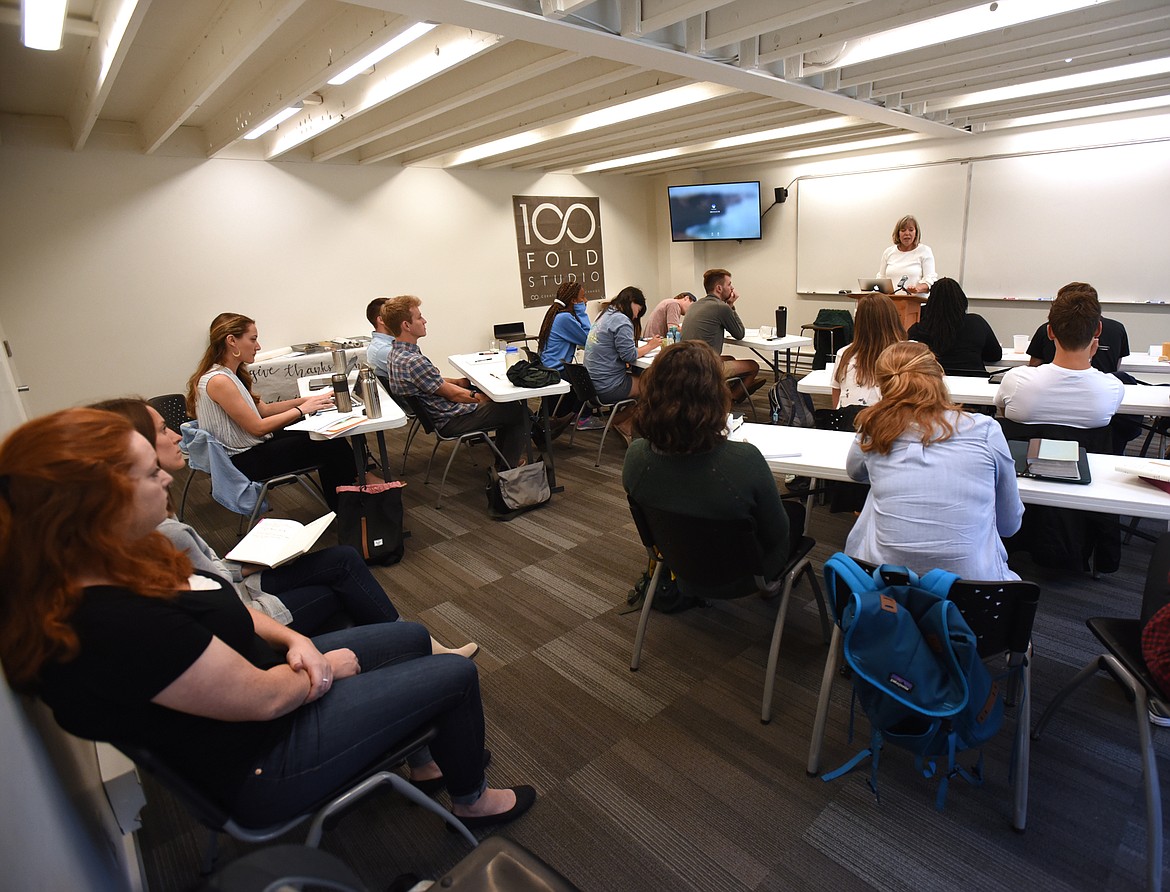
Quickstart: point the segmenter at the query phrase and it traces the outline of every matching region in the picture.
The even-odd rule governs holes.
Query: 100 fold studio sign
[[[522,302],[525,307],[546,306],[552,303],[560,286],[566,282],[582,282],[588,300],[600,300],[605,296],[599,199],[595,197],[514,196],[513,201],[522,289]]]

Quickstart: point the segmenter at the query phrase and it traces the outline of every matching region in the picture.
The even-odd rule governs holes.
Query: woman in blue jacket
[[[591,325],[586,311],[587,300],[582,283],[574,281],[564,283],[559,286],[556,297],[546,313],[538,337],[538,352],[541,364],[547,368],[561,370],[565,363],[573,362],[577,347],[584,347]],[[571,391],[562,397],[546,397],[553,437],[560,435],[573,420],[582,405]]]

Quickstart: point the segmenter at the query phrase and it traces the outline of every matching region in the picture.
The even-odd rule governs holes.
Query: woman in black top
[[[102,410],[72,409],[23,424],[0,445],[0,659],[13,686],[38,693],[64,729],[80,737],[145,748],[248,826],[271,824],[297,816],[353,780],[401,740],[430,722],[439,730],[430,747],[435,762],[413,779],[424,781],[442,773],[456,813],[470,828],[507,821],[525,812],[536,796],[531,787],[488,789],[484,777],[484,724],[476,666],[455,655],[432,655],[427,629],[414,623],[377,623],[310,639],[245,606],[223,580],[191,573],[191,562],[154,528],[166,517],[169,475],[159,467],[155,449],[125,418]]]
[[[951,278],[939,278],[931,288],[929,300],[923,308],[922,320],[910,327],[908,338],[928,345],[947,375],[983,376],[987,374],[984,364],[998,362],[1002,356],[1002,349],[994,332],[984,319],[976,314],[967,313],[968,299],[958,283]]]

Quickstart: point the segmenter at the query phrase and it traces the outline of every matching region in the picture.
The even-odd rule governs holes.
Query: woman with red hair
[[[0,659],[13,686],[36,692],[52,709],[60,726],[77,736],[145,748],[245,824],[264,825],[294,817],[356,777],[395,744],[429,722],[439,729],[429,749],[451,795],[454,811],[470,828],[508,821],[525,812],[536,796],[531,787],[488,789],[484,777],[484,724],[476,666],[455,655],[432,655],[427,629],[411,622],[377,623],[310,639],[244,606],[226,581],[191,571],[191,562],[154,528],[166,517],[169,474],[160,468],[154,447],[124,418],[101,410],[71,409],[21,425],[0,447]]]

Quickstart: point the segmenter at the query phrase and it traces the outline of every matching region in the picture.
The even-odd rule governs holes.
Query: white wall
[[[23,132],[0,145],[0,243],[5,247],[0,276],[0,322],[12,346],[17,377],[33,387],[26,404],[30,415],[126,393],[149,395],[182,390],[201,353],[211,318],[225,310],[256,317],[263,347],[370,332],[363,308],[374,296],[413,293],[423,298],[430,332],[422,348],[443,367],[447,355],[485,348],[493,323],[522,320],[535,333],[544,310],[523,310],[511,202],[512,194],[598,195],[601,202],[607,292],[635,283],[652,296],[659,291],[653,202],[647,181],[612,177],[579,178],[507,172],[451,172],[393,167],[147,157],[113,142],[74,154],[57,136]]]
[[[1170,113],[1061,128],[1037,128],[1014,134],[985,133],[943,146],[932,140],[909,148],[857,153],[820,161],[798,159],[708,172],[702,180],[708,182],[760,179],[765,208],[770,202],[774,186],[793,187],[787,202],[772,209],[763,220],[763,237],[759,242],[713,243],[701,247],[706,265],[730,268],[742,297],[738,307],[748,326],[769,320],[775,304],[789,306],[789,332],[796,332],[800,323],[813,320],[819,307],[853,307],[853,301],[824,295],[798,295],[796,289],[796,215],[800,178],[881,169],[968,157],[1010,156],[1059,148],[1111,144],[1170,137]],[[1101,250],[1129,254],[1134,264],[1165,262],[1167,232],[1147,231],[1144,238],[1120,241],[1104,229],[1090,244],[1069,244],[1067,270],[1062,282],[1082,279],[1080,258]],[[1106,312],[1126,324],[1134,351],[1144,350],[1149,344],[1170,340],[1170,285],[1166,283],[1165,306],[1107,305]],[[1030,302],[972,301],[972,310],[984,316],[1002,338],[1033,331],[1047,316],[1047,304]],[[1095,216],[1118,200],[1114,191],[1083,182],[1069,182],[1068,189],[1083,196],[1083,214]],[[1127,189],[1142,188],[1166,201],[1170,191],[1163,164],[1156,177],[1143,168],[1113,173],[1128,180]],[[1005,268],[1028,262],[1027,244],[1004,243],[1002,259]],[[875,269],[885,242],[871,247]],[[844,280],[872,274],[872,270],[849,271]],[[904,210],[891,208],[890,226]],[[665,205],[665,186],[654,197]],[[921,220],[929,243],[930,220]],[[1044,240],[1045,232],[1035,232],[1032,237]],[[674,278],[668,285],[687,287]],[[844,205],[839,213],[846,216],[850,209]]]

